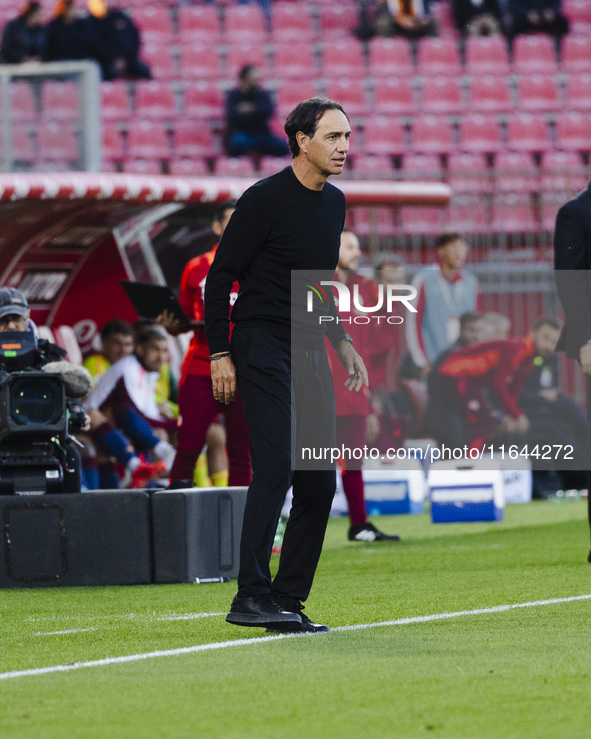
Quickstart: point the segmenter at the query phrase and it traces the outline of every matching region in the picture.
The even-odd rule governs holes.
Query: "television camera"
[[[0,495],[36,495],[48,493],[76,493],[81,491],[81,463],[76,440],[70,435],[81,430],[85,422],[85,412],[80,400],[91,388],[92,380],[85,369],[63,361],[46,363],[53,345],[36,339],[32,331],[22,332],[11,331],[0,333]]]

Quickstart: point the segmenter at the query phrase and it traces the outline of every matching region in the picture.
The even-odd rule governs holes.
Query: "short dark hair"
[[[548,316],[540,318],[536,321],[533,327],[533,331],[536,331],[543,326],[547,325],[556,330],[560,331],[562,327],[558,319]]]
[[[103,326],[100,333],[101,339],[104,340],[115,334],[122,334],[128,336],[133,336],[133,331],[131,326],[127,321],[120,319],[112,319]]]
[[[466,241],[465,236],[459,232],[451,231],[449,232],[443,232],[436,240],[435,245],[436,249],[443,248],[448,244],[458,240]]]
[[[464,329],[466,325],[484,319],[484,313],[476,311],[472,312],[466,312],[460,315],[459,319],[460,329]]]
[[[256,65],[252,64],[245,64],[247,65],[243,65],[239,72],[239,79],[242,81],[250,74],[252,70],[256,68]]]
[[[140,345],[144,345],[153,340],[167,340],[166,336],[160,328],[152,327],[151,328],[147,328],[141,331],[136,338],[136,346]]]
[[[341,104],[328,98],[315,97],[303,101],[297,105],[295,109],[288,115],[284,129],[287,136],[290,149],[293,157],[297,157],[300,152],[300,148],[295,135],[300,131],[311,138],[314,136],[319,121],[327,110],[337,110],[343,113],[348,121],[348,117]]]
[[[228,210],[235,210],[237,203],[236,199],[230,199],[223,202],[217,206],[213,217],[213,221],[221,223],[225,217]]]

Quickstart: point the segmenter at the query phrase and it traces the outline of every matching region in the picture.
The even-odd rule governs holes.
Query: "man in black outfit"
[[[565,351],[567,356],[578,360],[586,377],[587,389],[587,418],[591,429],[591,183],[587,188],[562,206],[557,215],[554,240],[554,248],[555,274],[558,294],[564,310],[565,324],[555,349]],[[587,483],[590,494],[588,501],[588,509],[589,523],[591,528],[591,431],[587,439]],[[587,559],[591,563],[591,550]]]
[[[274,105],[271,94],[260,87],[260,74],[257,67],[249,64],[242,67],[239,73],[239,85],[228,92],[226,99],[226,112],[227,130],[226,137],[228,154],[233,158],[253,153],[281,157],[289,154],[289,149],[284,139],[277,136],[272,132],[269,122],[274,113]]]
[[[337,319],[332,295],[326,309],[333,319],[321,323],[303,337],[292,329],[290,301],[292,270],[318,270],[334,275],[345,216],[345,196],[326,179],[342,172],[349,146],[350,124],[340,104],[326,99],[314,98],[300,103],[288,117],[285,128],[294,160],[292,166],[252,186],[243,194],[226,228],[208,276],[205,293],[205,327],[210,350],[214,398],[226,404],[233,400],[238,382],[249,430],[253,476],[248,493],[241,539],[238,591],[226,620],[242,626],[261,626],[277,631],[328,632],[328,627],[312,622],[302,611],[317,567],[336,483],[335,466],[294,470],[293,457],[300,445],[312,446],[305,437],[310,428],[323,427],[323,444],[335,446],[335,411],[332,381],[324,344],[324,328],[348,374],[347,387],[357,391],[368,384],[366,368]],[[293,504],[285,532],[278,572],[272,582],[269,565],[275,532],[286,492],[293,484]],[[234,279],[240,282],[240,291],[232,312],[233,329],[231,351],[229,343],[228,299]]]

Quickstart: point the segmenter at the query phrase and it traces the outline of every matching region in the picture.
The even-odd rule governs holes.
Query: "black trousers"
[[[295,346],[257,328],[235,327],[232,338],[232,352],[249,433],[253,477],[248,491],[241,539],[238,596],[243,597],[271,592],[282,599],[295,598],[304,602],[309,594],[321,551],[336,484],[335,468],[329,463],[318,463],[313,470],[293,463],[299,458],[301,446],[322,445],[333,448],[336,443],[334,395],[331,374],[325,350]],[[272,583],[269,565],[275,532],[287,491],[293,484],[293,504],[285,532],[277,575]]]
[[[587,445],[587,464],[586,471],[588,494],[588,517],[590,529],[591,529],[591,375],[586,375],[586,385],[587,389],[586,404],[586,409],[588,422]]]

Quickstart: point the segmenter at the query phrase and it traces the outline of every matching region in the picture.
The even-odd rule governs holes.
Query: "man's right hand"
[[[583,372],[587,375],[591,375],[591,343],[587,343],[580,347],[580,361]]]
[[[231,356],[226,356],[219,359],[211,361],[211,373],[213,393],[214,397],[217,401],[226,405],[230,404],[236,398],[236,372]]]

